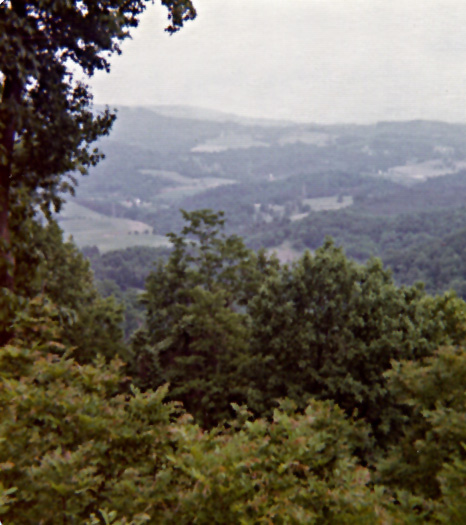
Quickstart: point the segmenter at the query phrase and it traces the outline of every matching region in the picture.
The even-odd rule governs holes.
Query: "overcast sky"
[[[173,37],[164,32],[167,12],[159,5],[151,6],[142,17],[140,26],[133,32],[133,40],[123,43],[123,55],[113,58],[111,74],[99,73],[91,82],[97,103],[132,105],[154,105],[181,104],[216,109],[243,115],[327,123],[342,122],[370,122],[381,120],[431,119],[466,122],[466,0],[194,0],[199,16]]]

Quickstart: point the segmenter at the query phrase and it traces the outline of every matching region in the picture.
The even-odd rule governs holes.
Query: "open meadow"
[[[152,235],[152,227],[142,222],[133,220],[106,216],[91,210],[72,201],[68,201],[59,215],[58,221],[66,236],[72,236],[75,242],[79,247],[90,246],[97,246],[101,252],[125,248],[138,245],[157,247],[169,245],[168,239],[161,235]]]

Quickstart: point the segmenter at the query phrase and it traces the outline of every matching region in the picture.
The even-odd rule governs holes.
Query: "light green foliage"
[[[376,523],[386,514],[381,505],[384,500],[380,493],[375,493],[369,489],[370,476],[368,470],[357,465],[352,453],[356,447],[367,439],[365,431],[344,418],[342,411],[329,402],[313,402],[303,414],[296,416],[294,404],[287,402],[275,411],[271,422],[261,419],[250,422],[245,412],[240,409],[238,414],[242,422],[232,422],[232,430],[220,433],[214,431],[194,444],[183,436],[180,428],[181,445],[177,455],[173,459],[182,479],[177,507],[169,515],[168,523],[198,523],[247,524],[262,523],[333,523],[337,524]]]
[[[248,413],[236,406],[238,417],[229,430],[203,432],[172,405],[162,403],[166,390],[142,394],[135,388],[129,393],[121,393],[125,379],[121,374],[121,363],[114,361],[105,366],[102,360],[87,365],[78,365],[62,345],[55,342],[54,312],[36,300],[18,321],[15,332],[18,337],[0,352],[0,517],[6,523],[34,524],[39,523],[132,524],[147,523],[200,524],[223,523],[388,523],[390,503],[381,490],[371,490],[369,471],[357,465],[352,453],[368,439],[364,428],[345,418],[341,410],[329,403],[313,402],[302,415],[295,415],[293,404],[285,403],[274,413],[273,421],[259,420],[250,422]]]
[[[165,456],[170,450],[170,421],[175,409],[161,402],[165,392],[141,394],[135,390],[130,394],[123,393],[125,379],[121,374],[122,362],[113,361],[106,365],[101,358],[93,365],[78,366],[60,343],[54,342],[55,328],[52,315],[36,301],[16,326],[17,338],[0,352],[0,451],[1,463],[0,480],[7,491],[16,488],[12,496],[14,500],[3,515],[6,523],[82,523],[93,514],[100,515],[99,509],[106,507],[133,523],[142,523],[144,515],[152,508],[152,499],[156,503],[154,477],[167,463]],[[164,485],[162,472],[157,491]]]
[[[464,388],[466,381],[466,349],[462,347],[443,347],[436,354],[421,361],[409,361],[394,363],[393,370],[387,373],[390,389],[399,401],[410,407],[410,417],[406,419],[402,437],[379,466],[380,475],[383,482],[408,489],[414,493],[438,499],[444,504],[440,515],[452,517],[450,523],[457,522],[455,516],[464,516],[464,478],[466,455],[464,445],[466,441],[466,398]]]

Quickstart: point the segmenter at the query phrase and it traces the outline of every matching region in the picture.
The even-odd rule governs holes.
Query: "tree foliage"
[[[71,523],[123,525],[149,523],[320,523],[324,524],[461,523],[464,515],[464,375],[465,349],[447,348],[421,362],[401,362],[390,375],[389,386],[400,399],[415,407],[416,418],[405,421],[406,440],[385,452],[387,458],[373,476],[374,461],[368,466],[360,465],[358,450],[369,447],[370,427],[349,417],[331,401],[313,401],[299,413],[294,402],[284,400],[269,419],[255,418],[252,413],[235,405],[235,417],[228,426],[204,431],[174,403],[165,403],[166,388],[143,393],[134,387],[128,390],[128,378],[123,375],[121,361],[106,363],[101,359],[79,366],[69,347],[61,342],[56,309],[36,299],[16,318],[15,336],[0,354],[0,515],[3,522],[30,524],[44,522],[52,524]],[[423,493],[434,481],[436,493],[428,500]],[[412,453],[417,447],[419,460]],[[394,473],[403,474],[397,481]]]
[[[4,514],[5,521],[21,523],[60,523],[64,521],[86,523],[94,515],[103,516],[106,508],[133,523],[143,523],[153,491],[153,475],[168,462],[165,456],[170,450],[169,421],[173,413],[173,407],[161,405],[162,392],[143,395],[136,392],[130,395],[124,393],[124,377],[121,373],[122,362],[113,361],[108,365],[101,359],[94,364],[80,365],[71,357],[68,347],[62,343],[53,320],[56,314],[35,301],[18,321],[15,332],[17,336],[0,354],[2,376],[0,390],[2,468],[0,476],[5,490],[13,493],[13,501]]]
[[[31,300],[38,298],[53,305],[57,313],[62,340],[76,349],[76,357],[82,363],[91,361],[98,352],[109,359],[117,355],[123,357],[127,355],[123,340],[123,309],[112,297],[104,298],[97,291],[89,264],[71,240],[64,241],[62,232],[57,224],[51,220],[42,224],[29,204],[18,199],[12,221],[14,228],[14,245],[13,252],[16,261],[14,277],[16,285],[15,293],[8,296],[10,308],[1,310],[0,325],[1,330],[12,335],[14,317],[19,315]]]
[[[110,70],[109,57],[114,53],[120,53],[119,43],[128,37],[130,29],[137,26],[140,14],[145,10],[145,0],[113,0],[109,1],[91,0],[80,2],[12,0],[1,6],[0,27],[0,240],[2,244],[0,252],[0,285],[12,287],[11,275],[13,260],[10,248],[9,206],[13,200],[14,188],[25,188],[46,210],[52,205],[60,207],[60,192],[73,189],[75,172],[86,173],[88,167],[96,164],[101,157],[100,153],[89,146],[100,137],[108,133],[114,117],[108,110],[99,115],[94,114],[91,105],[92,97],[87,85],[73,78],[74,69],[89,77],[97,70]],[[169,18],[168,32],[174,32],[196,15],[191,0],[162,0],[162,4],[168,8]]]
[[[17,309],[12,338],[0,353],[0,520],[15,523],[70,523],[126,525],[148,523],[380,523],[460,523],[464,515],[465,429],[464,382],[466,366],[465,339],[465,303],[451,294],[434,298],[415,288],[397,288],[376,259],[363,266],[350,262],[331,242],[290,267],[246,249],[240,239],[221,235],[222,216],[205,210],[184,216],[188,223],[181,235],[173,235],[174,251],[149,278],[146,299],[148,311],[146,329],[138,334],[133,347],[132,369],[141,373],[135,380],[145,387],[142,393],[124,373],[124,362],[110,358],[120,352],[109,333],[105,344],[95,335],[86,336],[86,328],[103,325],[101,317],[90,323],[81,311],[97,309],[88,264],[52,224],[31,234],[32,255],[44,257],[30,277],[19,283],[32,298]],[[64,319],[71,309],[78,315],[76,338]],[[184,402],[202,426],[195,423],[176,400]],[[249,403],[252,411],[238,405],[236,401]],[[387,439],[387,421],[392,439]]]
[[[147,289],[144,299],[147,310],[146,328],[136,336],[134,347],[136,367],[141,386],[154,387],[169,381],[171,385],[171,397],[183,402],[191,413],[207,424],[215,423],[230,413],[230,402],[244,401],[244,382],[238,382],[238,372],[244,368],[250,332],[248,317],[243,311],[250,297],[254,295],[260,282],[262,273],[269,265],[263,255],[256,256],[252,251],[247,249],[238,237],[226,237],[220,233],[223,223],[221,215],[205,210],[183,214],[188,223],[179,235],[172,234],[173,251],[166,263],[161,262],[148,278]]]
[[[355,411],[373,425],[377,433],[393,435],[399,415],[385,381],[384,372],[390,368],[392,359],[417,359],[430,354],[441,344],[464,339],[466,310],[463,302],[450,295],[435,299],[428,298],[420,287],[397,287],[379,260],[373,259],[363,266],[350,261],[330,240],[312,255],[308,252],[289,269],[285,267],[281,273],[267,280],[249,306],[252,324],[251,351],[256,364],[251,367],[251,380],[256,386],[254,397],[250,399],[250,407],[262,412],[270,407],[273,399],[290,396],[302,407],[310,396],[333,400],[350,413]],[[445,320],[450,316],[449,326]]]
[[[403,436],[379,467],[384,482],[401,486],[415,493],[436,499],[444,492],[452,496],[451,491],[458,491],[448,506],[453,505],[463,508],[459,501],[465,494],[458,484],[458,479],[464,469],[466,458],[464,446],[466,439],[466,427],[465,423],[466,405],[464,390],[466,375],[466,352],[464,347],[454,347],[448,346],[440,349],[432,356],[422,360],[405,361],[395,364],[392,370],[387,373],[390,383],[390,388],[400,401],[411,407],[410,420],[405,422]],[[452,509],[452,518],[457,510]]]
[[[377,515],[376,505],[389,503],[378,493],[374,493],[369,486],[369,471],[358,466],[351,453],[360,442],[367,439],[367,433],[361,425],[354,426],[332,403],[313,403],[302,416],[295,415],[292,404],[285,404],[276,411],[272,423],[261,419],[251,423],[247,412],[238,409],[238,418],[229,431],[204,433],[172,404],[164,404],[165,390],[143,394],[136,389],[126,393],[120,362],[114,361],[107,365],[100,359],[93,364],[79,365],[57,337],[53,311],[36,300],[17,322],[16,338],[0,352],[0,513],[6,522],[31,524],[43,521],[51,524],[69,522],[126,524],[149,523],[249,523],[266,520],[282,523],[325,520],[337,523],[374,523]]]
[[[145,327],[135,335],[130,356],[122,342],[121,308],[112,300],[98,295],[88,263],[71,242],[63,242],[62,233],[52,220],[45,226],[38,222],[35,207],[59,207],[63,190],[72,190],[74,171],[84,172],[101,157],[88,146],[108,131],[114,117],[107,111],[99,116],[92,113],[88,88],[71,77],[71,62],[88,74],[110,67],[108,61],[146,6],[142,0],[89,0],[79,3],[9,0],[0,17],[0,239],[2,302],[15,308],[0,308],[0,328],[10,336],[0,352],[0,516],[8,523],[73,523],[119,525],[150,523],[317,523],[321,524],[462,523],[465,515],[466,431],[465,381],[466,377],[466,304],[452,293],[430,298],[420,286],[397,288],[379,260],[373,259],[363,266],[350,261],[331,241],[289,266],[246,248],[240,237],[223,235],[223,214],[204,210],[182,214],[187,224],[180,235],[170,234],[173,250],[148,278],[144,301],[147,309]],[[190,0],[161,0],[169,10],[169,32],[174,32],[196,14]],[[134,379],[125,375],[121,356],[128,358]],[[8,279],[14,277],[15,294]]]
[[[229,417],[230,402],[245,402],[256,415],[270,415],[277,400],[285,397],[293,399],[303,409],[310,398],[331,399],[349,414],[356,414],[371,424],[378,439],[395,439],[406,409],[397,404],[386,384],[384,373],[391,368],[391,360],[418,359],[430,355],[440,344],[457,344],[465,338],[466,304],[451,293],[431,299],[420,286],[398,288],[379,260],[373,259],[363,266],[350,261],[330,240],[313,255],[307,253],[291,266],[281,266],[277,260],[248,250],[237,237],[226,237],[220,233],[223,223],[221,216],[205,211],[184,213],[187,225],[179,235],[171,234],[174,250],[167,262],[161,262],[148,279],[145,300],[147,316],[145,329],[135,336],[133,366],[140,385],[145,388],[170,383],[170,398],[180,400],[198,420],[208,426]]]

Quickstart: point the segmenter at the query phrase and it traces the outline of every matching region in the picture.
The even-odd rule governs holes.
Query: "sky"
[[[97,73],[90,82],[97,104],[138,106],[143,105],[189,105],[255,117],[322,123],[364,123],[388,120],[432,119],[466,123],[466,2],[462,0],[193,0],[199,16],[173,36],[165,33],[166,11],[160,4],[150,6],[142,16],[140,25],[122,45],[122,55],[113,57],[111,73]]]

